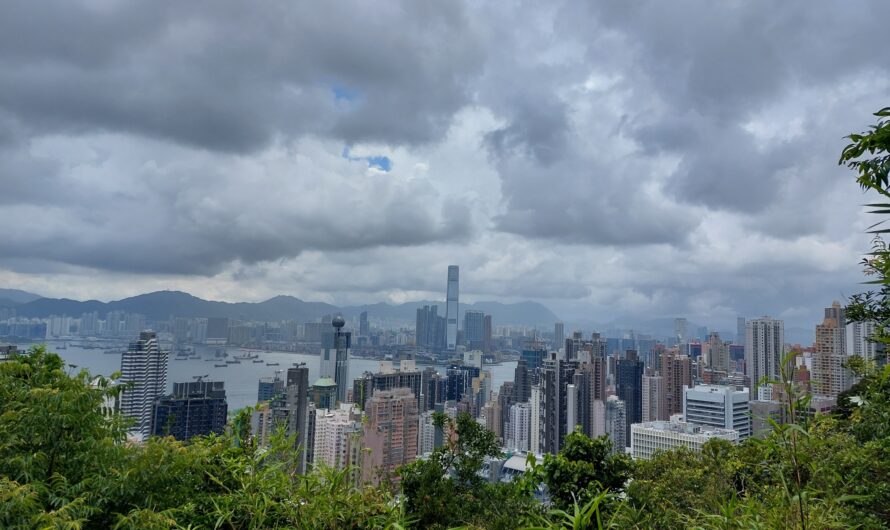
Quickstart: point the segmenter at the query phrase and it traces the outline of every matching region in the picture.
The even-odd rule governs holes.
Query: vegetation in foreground
[[[690,528],[713,529],[756,528],[885,528],[890,526],[890,366],[879,367],[860,361],[852,364],[862,380],[841,398],[834,416],[806,416],[806,398],[793,397],[796,389],[787,387],[789,413],[794,422],[777,426],[765,440],[751,440],[737,446],[719,441],[709,443],[700,454],[679,450],[662,453],[650,461],[632,462],[623,456],[610,456],[609,441],[572,433],[564,449],[510,484],[490,484],[477,475],[486,456],[499,454],[493,436],[466,415],[453,420],[438,418],[458,435],[430,458],[401,469],[401,491],[395,495],[386,488],[353,488],[346,473],[326,470],[297,476],[288,441],[280,437],[268,451],[259,451],[246,434],[246,416],[240,415],[227,435],[197,438],[188,443],[160,437],[139,445],[125,443],[125,426],[121,417],[102,415],[101,404],[116,391],[100,378],[95,386],[87,372],[70,373],[58,356],[38,347],[0,364],[0,528],[114,528],[118,529],[253,528]],[[858,171],[858,183],[890,199],[890,124],[880,120],[869,132],[853,136],[840,161]],[[847,313],[854,319],[879,322],[879,342],[890,343],[890,252],[879,238],[864,265],[878,290],[853,297]],[[541,484],[551,493],[552,505],[544,507],[533,495]],[[890,204],[873,204],[878,214],[890,213]],[[890,116],[890,107],[877,113],[881,120]],[[876,237],[890,229],[876,227]]]

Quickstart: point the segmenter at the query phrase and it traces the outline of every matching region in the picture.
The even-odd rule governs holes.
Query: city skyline
[[[790,3],[765,9],[755,3],[702,6],[686,3],[633,6],[532,5],[520,16],[508,6],[453,3],[421,9],[407,2],[382,13],[362,3],[335,13],[285,4],[270,14],[224,2],[215,12],[177,5],[164,8],[69,2],[48,11],[29,3],[0,6],[10,39],[0,49],[0,66],[18,73],[0,88],[0,162],[6,230],[0,232],[0,284],[58,297],[112,299],[163,289],[183,290],[208,299],[257,301],[281,294],[342,304],[431,299],[441,291],[441,265],[460,263],[462,300],[540,300],[566,320],[684,315],[692,321],[763,315],[810,322],[823,302],[859,291],[859,257],[870,248],[861,204],[870,202],[836,162],[846,134],[861,130],[890,84],[888,57],[859,52],[860,39],[880,39],[890,6],[876,2],[861,10]],[[450,47],[428,46],[446,38]]]

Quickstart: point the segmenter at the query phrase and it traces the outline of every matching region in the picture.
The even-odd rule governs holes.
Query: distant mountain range
[[[19,316],[34,318],[43,318],[53,315],[64,315],[78,317],[82,314],[95,311],[103,315],[110,311],[121,311],[143,314],[150,320],[165,320],[171,316],[188,317],[224,317],[260,321],[295,320],[303,322],[315,320],[325,314],[342,313],[346,319],[356,318],[365,310],[371,318],[388,319],[413,323],[416,316],[416,309],[425,305],[439,305],[439,315],[444,315],[444,303],[427,301],[408,302],[396,305],[381,303],[369,305],[340,307],[320,302],[307,302],[291,296],[278,296],[259,303],[240,302],[236,303],[209,301],[178,291],[158,291],[107,303],[95,300],[81,301],[66,299],[43,298],[23,291],[9,290],[0,290],[0,307],[14,307]],[[551,327],[559,319],[548,307],[536,302],[526,301],[517,303],[481,302],[473,304],[461,304],[461,319],[465,310],[470,309],[480,310],[493,315],[494,324],[506,324]]]

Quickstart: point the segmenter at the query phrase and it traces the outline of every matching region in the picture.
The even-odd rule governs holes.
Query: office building
[[[482,350],[484,335],[484,320],[485,316],[482,311],[474,310],[466,310],[464,314],[464,323],[463,334],[465,347],[469,350]]]
[[[370,326],[368,318],[368,312],[363,310],[360,315],[359,335],[363,337],[370,337]]]
[[[351,344],[351,333],[343,330],[346,321],[340,315],[332,318],[331,324],[334,330],[322,334],[321,340],[322,344],[321,354],[320,377],[333,379],[337,385],[337,402],[346,402],[347,389],[349,388],[348,373],[348,361]]]
[[[419,415],[416,398],[408,388],[397,388],[392,390],[376,392],[366,403],[367,421],[364,426],[364,445],[367,451],[363,459],[363,481],[376,485],[388,479],[398,481],[396,471],[399,467],[414,460],[417,454]]]
[[[547,357],[547,350],[538,344],[530,344],[521,351],[521,359],[525,360],[529,370],[534,370],[541,367],[544,361]]]
[[[628,357],[617,361],[616,386],[616,394],[625,404],[626,423],[624,441],[630,440],[630,424],[642,422],[642,379],[644,371],[644,366],[642,362],[636,359],[636,355],[628,353]]]
[[[688,322],[686,318],[675,318],[674,321],[675,332],[675,336],[678,342],[682,344],[688,341],[690,337],[688,331]]]
[[[276,372],[274,377],[264,377],[259,379],[258,385],[257,402],[262,402],[271,400],[275,396],[282,393],[284,389],[284,381],[281,377],[280,372]]]
[[[283,427],[287,436],[295,436],[294,447],[297,453],[297,472],[301,474],[307,470],[307,455],[312,439],[310,435],[312,425],[309,420],[310,410],[308,386],[309,370],[304,364],[287,369],[284,392],[270,402],[272,429]]]
[[[353,382],[353,402],[363,409],[368,399],[372,397],[377,391],[392,390],[398,388],[408,388],[418,401],[418,411],[427,409],[422,402],[422,372],[415,370],[388,370],[382,369],[376,373],[365,372]]]
[[[492,315],[485,315],[483,319],[483,330],[482,349],[484,353],[490,353],[493,351],[492,336]]]
[[[122,392],[120,406],[122,414],[134,422],[130,429],[131,433],[140,438],[148,437],[152,431],[152,411],[154,402],[166,392],[168,365],[168,352],[160,350],[156,333],[149,331],[140,332],[138,341],[131,343],[121,359],[121,384],[130,386]]]
[[[556,322],[554,326],[554,349],[559,349],[565,347],[565,331],[563,322]]]
[[[736,444],[739,439],[738,431],[710,427],[706,427],[678,421],[656,421],[631,425],[631,453],[634,459],[649,460],[657,451],[667,451],[679,447],[686,447],[696,452],[700,452],[704,444],[711,439],[722,439]]]
[[[772,386],[765,381],[776,381],[781,380],[781,371],[784,353],[784,322],[766,316],[761,318],[747,321],[746,328],[745,354],[746,372],[751,381],[751,397],[756,399],[767,400],[771,399]]]
[[[731,386],[709,385],[697,385],[693,388],[684,388],[684,402],[683,417],[685,422],[699,425],[734,430],[738,432],[741,440],[748,438],[751,434],[751,427],[749,401],[749,388],[738,389]]]
[[[449,351],[455,351],[457,344],[458,320],[459,303],[458,301],[459,295],[459,267],[455,265],[448,266],[447,280],[446,301],[446,349]]]
[[[445,318],[438,315],[438,306],[434,305],[426,305],[421,308],[418,308],[416,312],[415,345],[419,348],[438,350],[444,348],[445,344],[445,335],[446,325]]]
[[[309,389],[309,400],[315,406],[316,410],[332,410],[336,409],[337,403],[337,384],[332,378],[318,378]]]
[[[746,339],[746,321],[745,317],[737,317],[737,329],[735,343],[736,345],[740,345],[744,347]]]
[[[198,381],[173,384],[173,394],[158,398],[153,405],[152,436],[170,436],[184,441],[198,435],[222,434],[225,428],[228,412],[224,382],[220,381]]]

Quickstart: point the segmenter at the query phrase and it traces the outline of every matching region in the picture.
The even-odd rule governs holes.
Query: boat
[[[236,360],[238,359],[234,360],[228,360],[227,359],[226,364],[240,364],[240,360]]]
[[[229,365],[227,364],[215,364],[214,366],[218,368],[222,367],[226,367]]]
[[[260,359],[254,359],[252,362],[255,364],[259,363],[263,363],[264,361]]]
[[[266,365],[267,366],[277,366],[280,364],[276,362],[275,363],[271,363],[267,362]]]

